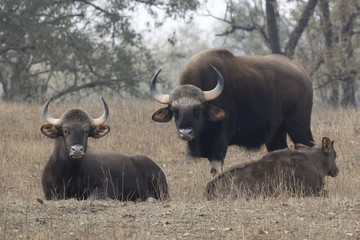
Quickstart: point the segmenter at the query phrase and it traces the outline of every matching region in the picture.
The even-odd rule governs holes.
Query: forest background
[[[360,102],[358,65],[360,45],[360,0],[236,0],[137,0],[133,1],[115,0],[110,1],[96,0],[71,0],[64,1],[42,0],[2,0],[0,4],[0,88],[1,101],[21,101],[42,103],[50,97],[75,100],[96,96],[149,98],[149,82],[154,73],[161,68],[164,73],[160,75],[164,92],[177,86],[180,74],[189,58],[197,52],[212,47],[227,46],[237,55],[264,55],[274,53],[283,54],[303,65],[312,78],[315,96],[314,103],[320,105],[356,107]],[[204,29],[197,19],[214,23]]]

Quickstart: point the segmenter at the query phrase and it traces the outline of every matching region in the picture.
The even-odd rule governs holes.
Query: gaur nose
[[[333,177],[334,177],[338,176],[339,172],[338,168],[336,167],[335,171],[332,176]]]
[[[185,128],[183,129],[179,129],[178,134],[179,132],[179,138],[183,140],[188,141],[194,138],[195,138],[195,134],[193,133],[195,133],[193,128]]]
[[[72,145],[71,147],[70,156],[74,158],[80,158],[84,156],[85,155],[84,150],[84,149],[83,145],[77,144],[76,145]]]

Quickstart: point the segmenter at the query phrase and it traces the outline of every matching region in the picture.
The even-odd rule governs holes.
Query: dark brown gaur
[[[109,115],[109,110],[107,104],[102,97],[105,110],[101,117],[97,119],[93,119],[84,111],[80,109],[72,109],[65,112],[60,119],[56,119],[51,116],[48,111],[48,107],[51,99],[48,100],[44,108],[44,116],[47,123],[41,127],[41,132],[46,136],[55,140],[55,144],[53,152],[43,172],[42,181],[43,188],[46,200],[75,198],[81,200],[92,196],[96,198],[109,198],[121,200],[144,200],[150,197],[158,199],[164,199],[168,198],[168,189],[165,174],[157,164],[147,157],[139,155],[135,156],[129,156],[115,152],[99,150],[95,150],[87,147],[88,137],[100,138],[106,135],[110,132],[110,127],[104,124]]]
[[[259,160],[236,165],[218,175],[211,181],[207,185],[206,192],[209,199],[220,197],[224,198],[242,196],[255,196],[260,194],[273,196],[285,191],[289,191],[297,195],[312,196],[327,196],[327,191],[323,189],[325,176],[337,177],[339,171],[335,162],[336,156],[336,152],[334,149],[334,141],[331,141],[328,137],[324,137],[321,144],[317,144],[312,147],[301,144],[296,144],[294,150],[286,149],[274,151],[267,154]]]
[[[155,100],[168,106],[160,109],[153,114],[152,119],[158,122],[169,122],[174,116],[179,138],[188,142],[188,155],[206,158],[210,161],[212,174],[221,173],[228,146],[237,145],[252,149],[256,149],[265,143],[268,151],[287,148],[286,137],[288,133],[294,143],[301,143],[308,146],[312,146],[313,137],[310,128],[313,94],[311,81],[308,75],[300,65],[281,55],[257,56],[235,56],[226,48],[215,48],[198,53],[190,59],[183,72],[180,79],[180,85],[169,94],[161,94],[156,87],[156,80],[160,72],[155,73],[150,85],[151,94]]]

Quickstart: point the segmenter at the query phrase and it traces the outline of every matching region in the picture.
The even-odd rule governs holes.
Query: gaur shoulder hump
[[[236,56],[226,47],[221,47],[219,48],[215,48],[206,50],[202,52],[203,54],[210,55],[215,57],[224,58],[232,58]]]

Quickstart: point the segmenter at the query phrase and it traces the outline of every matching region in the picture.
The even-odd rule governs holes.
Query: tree
[[[155,69],[159,68],[159,65],[162,70],[162,74],[158,77],[166,83],[166,89],[163,89],[164,93],[170,91],[176,87],[179,83],[179,79],[181,74],[185,67],[189,59],[198,52],[203,50],[209,48],[209,44],[204,38],[200,36],[200,30],[194,25],[182,25],[177,30],[170,33],[165,33],[168,37],[164,39],[158,39],[151,48],[152,56],[157,59],[159,59],[158,65]]]
[[[356,22],[360,15],[360,6],[358,1],[333,1],[333,5],[331,8],[328,0],[320,0],[320,11],[321,26],[323,30],[323,36],[325,44],[325,51],[319,60],[325,64],[324,69],[326,76],[326,81],[330,86],[330,94],[329,101],[332,106],[356,106],[355,95],[355,77],[358,73],[356,60],[354,54],[356,46],[354,43],[357,37],[357,33],[355,31]],[[340,101],[340,97],[339,84],[342,88],[342,96]],[[337,22],[339,24],[333,24]]]
[[[105,1],[83,0],[62,1],[42,0],[2,0],[0,4],[0,75],[3,91],[3,100],[30,100],[43,101],[44,94],[50,94],[57,98],[70,93],[78,94],[81,89],[99,88],[96,90],[120,91],[133,95],[140,95],[138,88],[142,81],[148,81],[149,71],[153,69],[154,60],[142,41],[142,37],[132,22],[134,12],[140,7],[144,7],[160,26],[162,21],[157,15],[158,10],[164,12],[164,18],[186,18],[189,11],[196,9],[198,2],[194,0],[148,0],[123,1],[119,0]]]
[[[254,32],[263,39],[262,41],[271,53],[283,54],[291,58],[293,57],[297,45],[313,13],[318,0],[308,0],[302,7],[301,14],[290,32],[279,30],[279,24],[280,14],[278,10],[278,0],[265,0],[265,11],[264,8],[263,0],[250,1],[244,0],[237,3],[231,0],[227,2],[227,6],[225,16],[221,18],[215,16],[208,10],[209,15],[227,24],[226,30],[216,35],[221,36],[228,36],[237,31],[241,31],[250,33]],[[283,44],[281,40],[286,38],[284,36],[288,36],[285,44]],[[281,32],[283,36],[278,36]],[[285,45],[282,50],[281,45]],[[246,37],[248,36],[244,35],[242,36]]]

